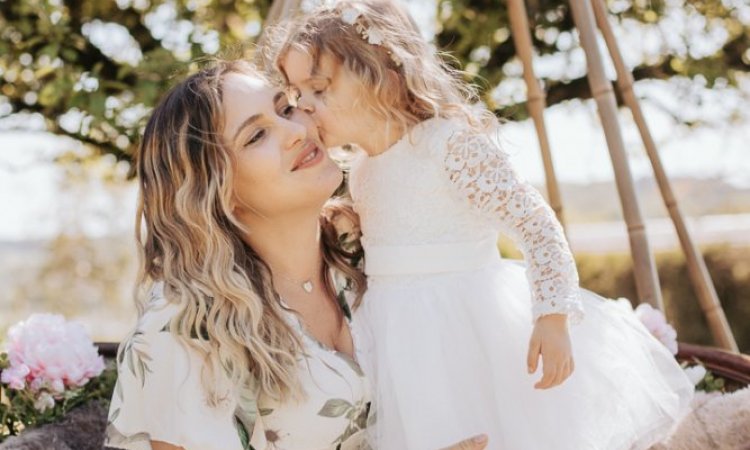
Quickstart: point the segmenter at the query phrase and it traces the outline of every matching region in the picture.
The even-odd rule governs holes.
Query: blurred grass
[[[719,298],[741,352],[750,354],[750,248],[741,248],[726,246],[714,246],[702,249],[708,270],[712,278]],[[660,252],[655,255],[664,300],[667,319],[676,327],[679,341],[705,345],[714,345],[711,335],[689,278],[685,258],[679,250],[668,252]],[[637,296],[630,253],[590,254],[578,252],[575,256],[580,278],[581,286],[608,298],[624,297],[637,305]],[[504,257],[521,258],[520,253],[504,240],[499,247]]]
[[[134,243],[128,238],[89,239],[82,236],[61,236],[35,252],[24,248],[16,259],[19,265],[9,264],[4,269],[0,293],[0,340],[9,326],[35,312],[63,313],[68,318],[82,321],[96,340],[119,341],[134,324],[135,310],[132,300],[132,288],[135,275]],[[741,351],[750,355],[750,248],[716,246],[703,249],[707,266]],[[684,258],[678,250],[656,254],[667,317],[675,326],[680,341],[712,346],[712,339],[689,279]],[[589,254],[578,252],[576,258],[582,286],[605,297],[614,298],[625,297],[634,302],[637,298],[629,253]],[[504,239],[499,248],[505,257],[520,258],[520,254]]]

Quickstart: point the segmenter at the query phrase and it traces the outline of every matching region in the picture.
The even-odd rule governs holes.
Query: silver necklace
[[[294,285],[301,287],[308,294],[312,293],[314,286],[312,280],[308,278],[300,282],[299,280],[295,280],[282,274],[278,274],[278,276]]]

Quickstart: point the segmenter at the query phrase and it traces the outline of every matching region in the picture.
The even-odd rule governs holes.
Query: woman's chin
[[[330,170],[331,170],[331,176],[326,177],[324,184],[328,193],[327,198],[329,198],[341,185],[343,181],[344,177],[343,172],[339,166],[332,162],[333,166]]]

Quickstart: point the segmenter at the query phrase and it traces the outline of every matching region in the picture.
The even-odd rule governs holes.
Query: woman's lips
[[[319,147],[315,144],[311,143],[303,150],[295,161],[295,163],[291,171],[295,171],[313,166],[319,162],[324,157],[323,153]]]

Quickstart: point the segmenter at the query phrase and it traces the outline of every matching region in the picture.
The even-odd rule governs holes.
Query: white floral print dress
[[[249,390],[234,395],[227,379],[217,381],[217,390],[227,392],[217,407],[210,407],[201,380],[204,363],[200,355],[183,344],[165,328],[177,308],[166,301],[157,285],[147,308],[130,337],[122,343],[118,358],[118,379],[111,403],[105,445],[117,448],[136,450],[150,450],[150,440],[161,441],[190,450],[243,450],[248,449],[311,450],[360,449],[364,444],[363,438],[369,406],[369,384],[357,362],[346,354],[327,348],[305,332],[298,320],[290,313],[289,322],[300,335],[305,354],[299,362],[299,375],[307,397],[303,401],[281,403],[257,397]]]

